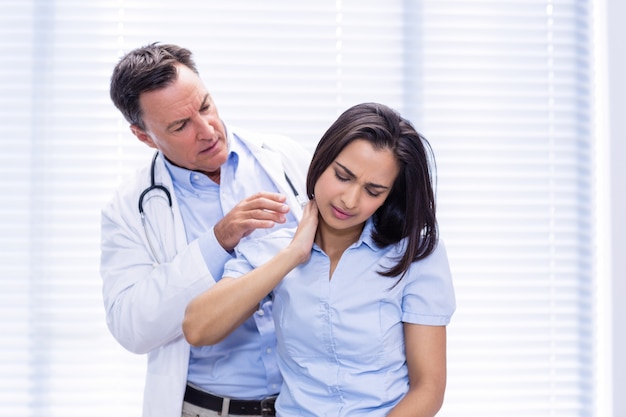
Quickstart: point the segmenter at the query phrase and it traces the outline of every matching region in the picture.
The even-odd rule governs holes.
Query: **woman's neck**
[[[315,238],[315,243],[319,246],[330,259],[331,266],[329,278],[331,278],[335,268],[346,249],[358,240],[363,230],[364,224],[350,229],[341,230],[330,228],[321,218]]]

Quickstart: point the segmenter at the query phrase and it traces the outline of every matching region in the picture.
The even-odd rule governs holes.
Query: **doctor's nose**
[[[215,135],[215,131],[216,129],[214,125],[212,120],[203,119],[199,127],[197,132],[198,136],[198,139],[213,139]]]

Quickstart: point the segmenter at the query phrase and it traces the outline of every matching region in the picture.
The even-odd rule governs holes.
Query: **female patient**
[[[276,330],[278,361],[285,382],[275,405],[279,416],[435,416],[442,404],[446,381],[446,327],[455,309],[454,293],[446,252],[438,236],[430,163],[432,152],[426,140],[417,133],[410,123],[390,108],[375,102],[353,106],[341,115],[322,137],[313,156],[307,179],[308,204],[298,229],[282,230],[261,239],[239,244],[236,257],[226,265],[223,279],[188,305],[184,325],[185,336],[192,345],[215,344],[246,320],[270,293]]]

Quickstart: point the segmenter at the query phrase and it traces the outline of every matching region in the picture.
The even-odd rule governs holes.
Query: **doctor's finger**
[[[286,220],[286,215],[285,217],[286,210],[282,211],[277,211],[265,209],[254,209],[246,211],[246,218],[250,220],[266,221],[270,221],[280,223],[284,223]]]
[[[286,200],[286,196],[280,193],[272,192],[262,191],[247,197],[244,201],[252,202],[261,201],[272,201],[278,203],[284,203]]]
[[[245,205],[245,210],[248,211],[262,210],[264,211],[280,213],[287,213],[289,210],[289,206],[282,201],[278,201],[262,197],[261,197],[248,201]]]

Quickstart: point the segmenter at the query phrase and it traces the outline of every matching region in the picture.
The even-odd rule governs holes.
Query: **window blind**
[[[1,195],[0,214],[0,307],[0,385],[0,407],[2,414],[10,414],[24,410],[18,405],[29,401],[29,378],[32,348],[29,329],[30,320],[31,292],[30,278],[32,274],[30,267],[32,232],[30,211],[31,205],[31,138],[33,129],[30,118],[32,88],[32,34],[15,23],[7,13],[1,13],[0,18],[0,44],[9,58],[0,65],[0,124],[2,128],[3,152],[0,152],[0,191]],[[22,23],[32,28],[32,4],[13,2],[11,9],[14,14],[24,16]],[[14,38],[10,44],[4,40]]]
[[[439,210],[442,233],[447,240],[458,297],[458,311],[449,329],[449,380],[447,398],[441,416],[589,416],[593,414],[594,348],[593,305],[594,295],[591,166],[592,151],[591,122],[589,18],[588,3],[577,1],[439,1],[421,1],[422,46],[422,129],[433,140],[439,163]]]
[[[100,292],[99,261],[99,210],[127,175],[150,160],[151,150],[134,138],[107,95],[110,74],[119,57],[132,48],[155,41],[181,44],[193,51],[202,76],[223,117],[230,124],[261,131],[287,133],[312,150],[323,132],[345,108],[362,101],[380,101],[398,109],[432,142],[438,163],[438,204],[442,236],[447,244],[457,292],[458,309],[449,328],[448,390],[441,416],[593,416],[594,340],[592,162],[589,2],[572,0],[469,1],[427,0],[420,1],[326,0],[311,2],[238,0],[230,2],[181,0],[177,2],[129,0],[105,1],[5,1],[0,21],[0,42],[8,58],[0,69],[0,112],[5,150],[0,156],[1,226],[0,332],[0,415],[109,415],[132,416],[140,414],[146,357],[129,354],[116,344],[106,328]]]

